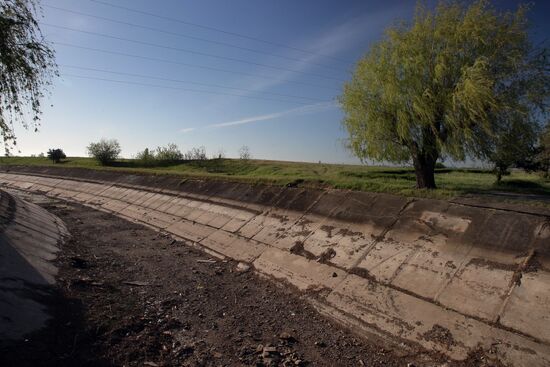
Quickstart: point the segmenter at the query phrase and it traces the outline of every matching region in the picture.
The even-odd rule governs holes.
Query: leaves
[[[441,1],[433,11],[419,4],[412,22],[401,22],[387,30],[383,39],[374,45],[358,63],[350,81],[346,83],[340,100],[345,116],[343,123],[349,134],[349,146],[358,157],[397,162],[408,162],[417,154],[428,154],[434,157],[448,156],[460,161],[468,157],[491,160],[505,132],[522,130],[528,137],[548,112],[549,66],[546,50],[536,50],[528,40],[527,7],[521,6],[514,12],[499,12],[485,0],[478,0],[467,6],[458,1]]]
[[[41,33],[36,20],[37,4],[36,0],[1,0],[0,5],[0,129],[7,155],[11,148],[16,142],[13,128],[16,121],[20,122],[25,128],[37,129],[39,125],[41,110],[40,102],[44,95],[44,91],[51,83],[52,78],[57,75],[57,67],[54,60],[54,51],[50,49]],[[25,118],[26,116],[30,117],[30,123]],[[30,111],[25,111],[28,106]]]

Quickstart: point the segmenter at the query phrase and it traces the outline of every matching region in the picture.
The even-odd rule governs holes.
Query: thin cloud
[[[323,54],[313,54],[303,57],[301,61],[295,61],[288,66],[294,70],[305,71],[309,69],[316,63],[330,63],[327,57],[335,57],[352,47],[356,47],[365,34],[370,32],[375,33],[377,29],[382,28],[392,14],[389,9],[379,11],[370,13],[356,17],[333,27],[316,38],[305,40],[299,43],[298,47],[315,50],[320,50]],[[254,81],[248,88],[256,92],[261,92],[270,88],[284,83],[297,77],[295,73],[286,71],[279,74],[280,78],[277,80]],[[342,67],[349,72],[352,68],[354,64],[350,63]],[[329,71],[325,72],[330,75]]]
[[[324,110],[333,108],[337,106],[336,102],[326,102],[308,105],[295,108],[274,113],[262,115],[253,116],[241,119],[210,125],[207,127],[215,128],[219,128],[240,125],[258,122],[262,121],[275,119],[281,117],[291,115],[301,115],[323,111]]]
[[[195,128],[191,127],[187,128],[184,128],[179,130],[180,133],[188,133],[195,130]]]

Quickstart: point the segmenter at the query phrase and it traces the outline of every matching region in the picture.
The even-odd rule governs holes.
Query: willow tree
[[[50,85],[53,76],[58,75],[53,50],[49,47],[41,33],[37,20],[38,4],[36,0],[0,0],[0,134],[3,139],[7,155],[9,148],[15,143],[14,122],[18,121],[26,128],[38,128],[41,112],[41,100],[46,87]]]
[[[441,1],[434,10],[418,5],[412,22],[401,22],[387,29],[382,40],[373,45],[358,63],[350,81],[346,83],[340,100],[345,116],[343,123],[349,134],[350,149],[359,157],[399,163],[412,162],[415,169],[418,188],[435,188],[434,174],[436,161],[443,156],[462,161],[469,157],[489,160],[497,148],[499,134],[511,130],[505,126],[513,122],[515,128],[534,130],[541,112],[545,113],[548,96],[548,64],[545,51],[533,47],[528,37],[527,7],[521,6],[514,12],[500,12],[487,1],[479,0],[468,5],[457,1]]]

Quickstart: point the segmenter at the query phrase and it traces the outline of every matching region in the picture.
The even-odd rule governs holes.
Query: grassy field
[[[495,185],[495,176],[489,171],[473,169],[437,169],[436,174],[437,190],[415,190],[415,176],[412,168],[376,167],[368,166],[255,160],[245,161],[233,159],[217,159],[202,161],[193,161],[157,166],[144,166],[135,160],[119,160],[111,167],[102,167],[92,158],[69,158],[55,166],[66,167],[76,167],[105,170],[119,170],[157,174],[173,174],[187,177],[220,179],[254,183],[266,183],[278,185],[296,184],[309,187],[327,187],[389,193],[407,196],[426,197],[445,199],[471,193],[509,192],[522,194],[550,195],[550,181],[536,174],[531,174],[516,170],[509,176],[505,176],[501,184]],[[0,165],[22,165],[51,166],[55,164],[45,158],[29,157],[0,158]]]

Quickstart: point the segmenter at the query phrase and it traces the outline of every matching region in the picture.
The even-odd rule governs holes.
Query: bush
[[[61,160],[66,158],[66,156],[62,149],[58,148],[56,149],[49,149],[47,153],[47,158],[51,160],[52,160],[53,163],[59,163]]]
[[[156,152],[154,155],[154,159],[164,162],[174,162],[181,161],[184,156],[176,144],[171,143],[164,147],[157,147]]]
[[[250,150],[248,146],[244,145],[239,149],[239,156],[241,160],[248,160],[252,158]]]
[[[183,158],[186,160],[208,160],[207,156],[206,151],[204,146],[203,146],[196,148],[192,148],[192,149],[185,153]]]
[[[90,143],[87,148],[88,155],[96,159],[103,165],[108,165],[114,162],[118,157],[121,152],[120,143],[115,139],[105,140],[107,139],[102,139],[96,143]]]
[[[138,160],[140,164],[145,165],[152,165],[156,162],[156,158],[153,152],[152,152],[147,148],[146,148],[142,151],[137,153],[136,156],[136,160]]]

